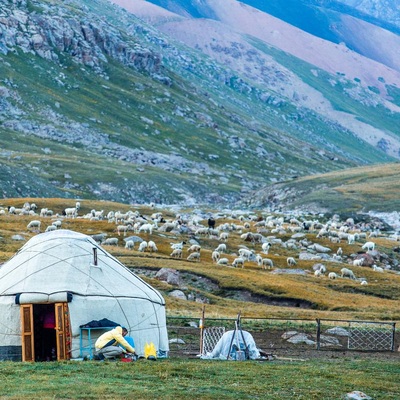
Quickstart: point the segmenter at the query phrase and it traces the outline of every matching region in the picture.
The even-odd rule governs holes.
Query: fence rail
[[[253,318],[241,317],[241,325],[242,329],[251,333],[258,348],[268,353],[291,352],[300,353],[311,350],[325,351],[329,350],[378,352],[393,351],[400,345],[400,335],[396,330],[395,322],[363,321],[320,319],[313,320],[268,318]],[[224,332],[235,329],[235,318],[209,318],[199,319],[188,317],[167,317],[167,325],[170,342],[170,355],[184,355],[189,357],[210,352]]]

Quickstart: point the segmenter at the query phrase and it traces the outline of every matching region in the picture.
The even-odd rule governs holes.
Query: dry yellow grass
[[[190,241],[188,236],[154,231],[152,235],[146,234],[137,235],[146,240],[153,239],[157,244],[159,251],[155,253],[141,252],[125,249],[122,234],[119,238],[119,246],[103,246],[108,251],[134,270],[146,269],[157,271],[161,268],[173,268],[184,274],[190,274],[207,278],[218,286],[218,290],[212,294],[206,285],[201,286],[189,280],[186,284],[186,292],[193,292],[208,298],[207,315],[217,317],[235,316],[239,310],[249,317],[365,319],[372,320],[400,320],[399,300],[400,276],[392,272],[379,273],[365,267],[351,267],[357,276],[364,276],[370,284],[362,287],[359,282],[346,279],[330,280],[326,277],[317,278],[311,273],[307,275],[295,275],[275,274],[271,271],[262,269],[254,262],[246,262],[244,268],[233,268],[229,266],[218,266],[211,260],[211,253],[220,241],[206,237],[198,238],[202,248],[200,262],[186,261],[188,243],[184,250],[182,259],[172,259],[170,242]],[[9,215],[0,215],[0,261],[5,262],[25,243],[10,239],[12,235],[19,234],[28,239],[38,233],[27,231],[27,225],[31,219],[40,219],[42,223],[42,232],[56,217],[48,217]],[[168,292],[176,288],[168,284],[140,274],[143,278],[162,292],[165,296],[168,315],[197,316],[201,314],[202,304],[191,301],[178,300],[168,296]],[[78,218],[79,219],[63,219],[62,228],[77,231],[89,235],[104,232],[110,237],[118,237],[115,223]],[[108,202],[82,200],[79,215],[84,215],[93,209],[104,210],[105,214],[111,210],[137,210],[143,215],[148,216],[157,211],[161,211],[166,218],[172,218],[175,214],[170,210],[155,210],[147,206],[137,205],[133,206]],[[3,199],[0,206],[6,207],[11,205],[20,207],[27,201],[36,203],[38,208],[47,207],[60,214],[64,208],[74,206],[75,200],[57,199]],[[232,262],[240,245],[246,245],[257,252],[261,252],[261,244],[252,244],[241,239],[239,231],[232,231],[227,242],[228,252],[225,256]],[[291,255],[295,257],[297,252],[273,245],[268,255],[262,255],[273,260],[275,268],[287,269],[286,258]],[[346,241],[336,245],[324,238],[316,239],[315,233],[307,233],[307,237],[312,241],[331,248],[334,253],[341,246],[345,254],[355,253],[361,249],[360,242],[349,246]],[[310,303],[310,308],[268,305],[268,299],[281,300],[302,300]],[[255,302],[235,300],[226,293],[245,292],[265,301]],[[395,243],[383,237],[374,239],[379,249],[385,252],[390,252]],[[298,261],[297,268],[311,271],[315,261]],[[323,262],[329,271],[339,272],[343,264],[331,262]],[[217,225],[227,222],[243,223],[229,218],[217,220]],[[281,236],[286,241],[292,234]],[[128,236],[137,234],[128,231]],[[249,230],[256,231],[252,226]]]

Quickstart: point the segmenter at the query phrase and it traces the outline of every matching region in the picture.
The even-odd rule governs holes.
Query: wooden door
[[[20,309],[21,323],[22,352],[22,361],[35,361],[34,344],[34,331],[33,308],[33,304],[27,304],[25,305],[21,305]]]
[[[55,315],[56,327],[55,325],[56,333],[57,359],[58,361],[67,359],[66,342],[67,335],[66,328],[67,305],[67,303],[55,303]]]

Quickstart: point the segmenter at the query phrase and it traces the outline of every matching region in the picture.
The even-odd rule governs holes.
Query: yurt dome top
[[[94,239],[87,235],[73,231],[61,229],[36,235],[29,240],[12,258],[0,267],[0,296],[8,296],[23,293],[37,293],[49,295],[64,292],[86,296],[124,297],[145,299],[158,304],[165,305],[165,301],[159,292],[141,279],[99,245]]]

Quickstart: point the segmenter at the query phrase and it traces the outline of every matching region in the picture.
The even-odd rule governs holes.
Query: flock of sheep
[[[169,257],[179,259],[183,258],[184,251],[188,252],[185,260],[200,262],[203,252],[211,253],[211,262],[217,265],[244,268],[252,264],[268,271],[279,267],[283,274],[286,268],[297,268],[305,260],[316,262],[308,272],[313,273],[316,278],[326,276],[330,279],[347,278],[358,281],[363,285],[367,285],[367,280],[357,276],[351,267],[370,267],[375,271],[380,273],[392,268],[396,269],[397,265],[390,265],[379,257],[380,253],[376,251],[376,243],[371,239],[384,236],[379,229],[373,225],[362,226],[355,224],[351,218],[341,222],[338,215],[322,223],[316,218],[297,217],[281,215],[265,214],[261,216],[253,212],[235,212],[197,215],[197,213],[189,214],[176,214],[168,219],[163,212],[153,212],[145,217],[137,211],[97,211],[93,209],[85,214],[80,214],[81,203],[77,201],[74,207],[67,207],[61,214],[56,214],[47,208],[40,209],[34,204],[25,203],[21,208],[14,207],[0,208],[0,216],[5,214],[33,216],[27,227],[27,231],[42,232],[42,222],[51,219],[44,231],[59,229],[65,220],[84,219],[92,221],[106,221],[112,225],[116,236],[110,237],[104,233],[91,236],[102,245],[114,246],[119,244],[121,235],[125,237],[132,232],[137,235],[145,236],[146,240],[138,236],[124,239],[126,249],[134,250],[137,241],[137,252],[159,252],[156,240],[169,233],[175,237],[181,236],[184,240],[171,243]],[[286,252],[296,252],[298,257],[291,255],[286,257],[285,266],[280,258],[280,265],[275,265],[273,258],[269,256],[270,252],[282,254]],[[344,256],[341,243],[352,245],[359,244],[359,251]],[[342,265],[340,272],[328,271],[324,261]],[[317,243],[317,240],[331,243],[335,250]],[[388,239],[398,241],[397,235],[390,235]],[[210,247],[210,243],[219,242],[215,248]],[[149,210],[154,211],[154,205],[150,205]],[[236,237],[235,242],[231,238]]]

